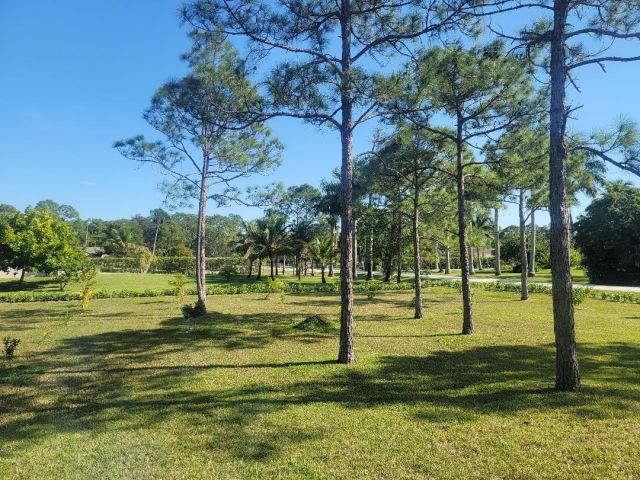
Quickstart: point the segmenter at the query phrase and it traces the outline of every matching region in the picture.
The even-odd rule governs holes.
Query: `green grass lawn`
[[[479,277],[495,279],[520,279],[520,273],[515,273],[508,271],[503,271],[500,276],[496,276],[493,269],[486,268],[480,271],[476,270],[475,277]],[[586,284],[590,282],[584,270],[580,268],[571,268],[573,282],[577,284]],[[542,269],[537,271],[535,276],[530,278],[531,281],[536,281],[551,282],[551,273],[550,269]],[[460,270],[452,270],[450,276],[454,277],[461,275]],[[441,276],[440,275],[446,276],[434,271],[430,274]]]
[[[338,296],[286,296],[242,295],[210,297],[210,315],[196,321],[182,319],[174,298],[95,300],[91,311],[81,315],[76,302],[0,304],[0,334],[21,338],[13,368],[0,367],[0,471],[5,478],[79,479],[306,478],[390,479],[413,478],[483,479],[494,478],[639,478],[640,474],[640,309],[635,305],[588,300],[575,311],[584,389],[580,394],[553,393],[554,362],[550,296],[537,294],[523,304],[511,293],[475,291],[476,335],[459,336],[461,317],[458,295],[453,289],[426,289],[426,319],[411,320],[410,293],[380,293],[372,300],[356,295],[358,365],[351,367],[335,364],[338,331],[302,331],[292,327],[312,313],[337,318]]]
[[[175,276],[171,274],[152,273],[147,274],[131,273],[99,273],[94,290],[121,290],[126,289],[130,290],[163,289],[170,288],[169,282]],[[22,290],[29,291],[59,291],[59,285],[53,277],[26,277],[22,287],[16,279],[0,279],[0,292],[13,292]],[[233,276],[230,280],[217,275],[207,275],[207,283],[212,285],[219,284],[242,284],[252,282],[256,279],[249,279],[244,275]],[[301,283],[319,283],[321,279],[320,273],[316,272],[314,276],[309,275],[301,279]],[[65,291],[73,292],[81,290],[80,284],[72,282],[66,286]],[[287,275],[277,277],[288,281],[298,281],[297,277],[293,276],[288,269]],[[189,285],[195,287],[195,276],[189,276]],[[266,281],[269,275],[267,269],[264,269],[262,281]],[[339,277],[327,277],[328,281],[339,281]]]

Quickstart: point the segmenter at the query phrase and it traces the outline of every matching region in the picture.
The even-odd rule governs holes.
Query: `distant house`
[[[88,256],[94,257],[98,257],[102,256],[105,252],[105,247],[94,246],[92,247],[86,247],[86,252]]]

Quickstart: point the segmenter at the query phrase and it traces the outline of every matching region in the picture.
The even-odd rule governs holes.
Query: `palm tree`
[[[231,242],[231,246],[234,252],[238,253],[248,260],[249,265],[247,278],[251,278],[253,271],[253,265],[258,256],[256,251],[258,250],[255,245],[254,241],[256,237],[255,233],[256,227],[255,222],[248,223],[245,223],[243,231],[239,233],[237,238]],[[258,279],[260,279],[260,271],[258,274]]]
[[[259,260],[265,257],[269,258],[270,262],[270,278],[275,281],[275,275],[274,264],[276,256],[289,250],[290,244],[290,239],[286,230],[286,218],[275,214],[271,214],[266,217],[255,221],[255,228],[251,233],[251,240],[255,254]]]
[[[335,239],[330,236],[324,236],[326,237],[317,238],[310,244],[309,249],[312,256],[317,262],[321,270],[322,283],[326,285],[325,270],[327,265],[331,263],[335,255]]]
[[[290,236],[290,244],[289,246],[296,259],[296,270],[299,280],[301,277],[301,260],[306,257],[310,249],[312,243],[316,237],[316,229],[313,224],[306,222],[305,223],[301,223],[293,227]]]

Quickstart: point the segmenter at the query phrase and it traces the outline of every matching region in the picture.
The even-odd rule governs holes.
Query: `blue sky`
[[[185,70],[178,56],[188,49],[188,42],[177,15],[178,0],[112,0],[105,2],[78,0],[0,0],[0,169],[2,181],[0,203],[10,203],[21,209],[42,199],[50,199],[75,206],[83,218],[94,217],[109,219],[127,217],[161,206],[162,198],[156,187],[162,177],[159,172],[138,166],[120,156],[112,147],[113,141],[141,133],[153,136],[141,116],[156,88],[167,79],[180,76]],[[583,104],[573,125],[585,130],[608,124],[622,114],[640,121],[640,91],[637,86],[640,64],[610,65],[606,75],[595,67],[580,70],[578,77],[581,92],[573,95],[575,103]],[[282,165],[269,177],[256,179],[256,184],[282,180],[286,186],[305,182],[317,184],[339,165],[340,149],[337,134],[295,121],[280,118],[270,126],[286,147]],[[370,138],[371,127],[356,132],[355,152],[367,149]],[[233,206],[220,213],[237,212],[250,218],[260,212]],[[515,211],[511,207],[504,214],[504,223],[516,223]],[[634,181],[630,175],[612,171],[610,177]]]

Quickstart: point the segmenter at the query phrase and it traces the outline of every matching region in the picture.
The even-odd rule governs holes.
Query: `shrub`
[[[185,318],[194,318],[202,316],[206,314],[206,308],[204,302],[198,301],[193,305],[187,304],[182,307],[182,313]]]
[[[236,268],[232,266],[228,265],[223,267],[223,268],[219,270],[218,274],[227,280],[229,280],[234,276],[238,274],[238,272]]]
[[[20,343],[20,339],[9,337],[4,337],[3,341],[4,349],[4,355],[10,367],[15,354],[15,350]]]
[[[174,293],[179,303],[183,303],[185,295],[187,281],[187,277],[182,273],[178,273],[168,282],[173,288]]]
[[[83,311],[88,311],[90,299],[94,297],[94,292],[92,288],[95,283],[97,275],[97,270],[93,267],[87,267],[82,270],[78,276],[78,278],[82,286],[82,289],[80,293],[81,305]]]
[[[582,304],[591,294],[592,289],[586,288],[574,288],[572,292],[572,301],[574,306]]]

